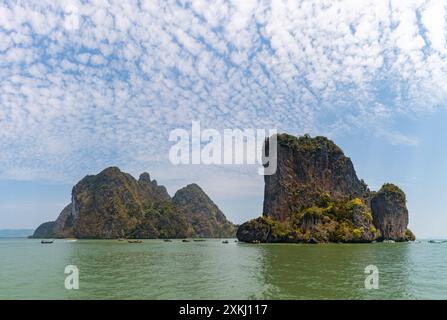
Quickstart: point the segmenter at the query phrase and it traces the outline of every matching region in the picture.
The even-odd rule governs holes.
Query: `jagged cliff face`
[[[381,232],[380,239],[383,240],[388,240],[403,241],[414,240],[414,236],[407,230],[408,220],[408,211],[406,205],[406,198],[404,192],[396,186],[392,184],[386,184],[371,198],[371,206],[374,224]]]
[[[141,182],[137,181],[130,175],[122,172],[117,167],[112,167],[104,170],[97,175],[91,176],[87,176],[75,185],[72,192],[72,206],[74,214],[74,236],[78,238],[114,238],[123,237],[134,231],[137,225],[145,220],[145,211],[149,209],[152,203],[159,203],[165,199],[156,197],[152,190],[152,183],[145,180]]]
[[[73,229],[75,218],[77,214],[74,209],[72,203],[68,204],[62,211],[57,219],[54,223],[54,227],[53,232],[58,237],[63,238],[67,238],[74,237],[74,229]]]
[[[195,234],[200,237],[232,237],[235,235],[236,229],[235,225],[228,221],[223,213],[201,188],[196,184],[191,184],[177,191],[173,198],[173,202],[177,207],[182,208],[182,212],[186,215],[187,219],[191,222]]]
[[[343,198],[365,197],[368,191],[366,185],[358,179],[351,160],[345,156],[342,150],[331,141],[324,137],[311,138],[307,136],[297,138],[286,134],[277,135],[277,170],[275,174],[265,176],[264,206],[263,211],[264,215],[271,217],[280,221],[284,221],[289,218],[291,213],[310,207],[315,204],[323,193],[327,193],[334,198]]]
[[[145,172],[140,175],[138,182],[142,192],[141,195],[143,198],[149,201],[156,202],[165,201],[169,201],[171,198],[164,186],[159,186],[156,180],[151,180],[149,173]]]
[[[325,137],[295,137],[285,134],[277,135],[277,172],[273,175],[265,177],[265,186],[263,216],[245,223],[240,226],[237,232],[238,239],[247,242],[306,242],[310,243],[327,242],[370,242],[376,240],[414,240],[414,235],[407,229],[408,219],[404,193],[395,186],[386,185],[377,193],[370,192],[366,184],[358,178],[351,161],[338,146]]]
[[[72,202],[64,208],[55,222],[48,223],[38,228],[34,236],[44,238],[53,237],[64,238],[68,237],[109,239],[125,237],[130,238],[179,238],[205,235],[211,237],[218,237],[227,234],[231,237],[231,228],[232,224],[228,222],[223,214],[198,186],[186,188],[179,194],[187,198],[188,202],[182,202],[180,195],[175,203],[170,197],[165,187],[159,186],[155,180],[151,180],[148,173],[141,174],[138,181],[128,174],[115,167],[104,169],[100,174],[86,176],[72,188]]]

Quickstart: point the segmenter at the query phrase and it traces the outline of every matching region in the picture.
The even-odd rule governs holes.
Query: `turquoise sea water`
[[[184,243],[179,240],[164,242],[160,240],[146,240],[140,244],[130,244],[125,241],[105,240],[56,240],[53,244],[45,245],[38,240],[24,239],[0,239],[0,299],[346,299],[447,299],[447,243],[429,243],[425,241],[418,243],[334,244],[309,245],[277,244],[249,244],[237,243],[231,239],[227,245],[218,239]],[[65,277],[64,270],[67,265],[75,265],[80,270],[79,290],[67,290],[64,286]],[[379,270],[379,289],[366,290],[364,284],[366,276],[364,270],[367,265],[376,265]]]

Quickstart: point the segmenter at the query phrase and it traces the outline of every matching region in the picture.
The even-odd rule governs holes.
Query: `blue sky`
[[[444,206],[446,171],[445,131],[447,84],[446,4],[442,1],[213,1],[28,1],[22,3],[0,0],[0,228],[32,228],[45,220],[54,219],[70,198],[71,186],[85,175],[95,173],[110,165],[116,165],[136,176],[143,171],[148,171],[173,194],[177,188],[192,182],[200,183],[232,221],[239,222],[261,214],[263,182],[256,172],[257,168],[194,166],[174,167],[168,162],[169,132],[176,128],[190,128],[192,121],[200,121],[203,128],[273,128],[293,134],[326,135],[339,144],[352,159],[359,175],[375,190],[384,182],[396,182],[407,192],[411,227],[418,236],[447,236],[447,217]]]

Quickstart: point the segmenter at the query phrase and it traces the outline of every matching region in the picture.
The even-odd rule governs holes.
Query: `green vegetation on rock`
[[[406,201],[406,197],[404,192],[397,186],[393,184],[389,183],[385,183],[377,193],[377,195],[384,194],[391,195],[395,195],[401,198],[404,202]]]
[[[327,149],[331,152],[337,152],[342,153],[342,151],[334,142],[327,138],[323,136],[317,136],[313,138],[306,134],[303,136],[297,137],[284,133],[277,135],[277,140],[279,144],[283,144],[295,148],[300,151],[304,151],[311,152],[319,150],[323,148]]]
[[[241,241],[254,242],[252,241],[269,242],[369,242],[374,240],[378,237],[378,233],[372,222],[372,217],[369,209],[362,199],[358,198],[345,200],[331,199],[324,195],[325,201],[319,202],[325,206],[314,206],[292,214],[290,219],[283,221],[278,221],[266,216],[251,220],[241,226],[238,232],[238,237]],[[254,228],[258,230],[257,235],[262,230],[262,235],[261,239],[251,239],[249,231]]]

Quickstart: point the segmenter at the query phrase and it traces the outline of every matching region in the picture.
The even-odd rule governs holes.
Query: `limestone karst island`
[[[341,149],[326,137],[296,137],[286,134],[282,134],[277,137],[277,170],[275,174],[265,177],[263,216],[245,223],[240,226],[237,232],[238,239],[245,242],[303,242],[307,243],[330,242],[368,242],[388,240],[397,241],[414,241],[415,237],[408,228],[408,211],[406,207],[406,196],[400,188],[392,184],[384,184],[380,190],[376,192],[370,190],[364,181],[358,178],[350,158],[346,157]]]
[[[66,206],[54,222],[46,222],[36,229],[33,238],[79,238],[102,239],[129,238],[150,239],[154,238],[219,237],[237,237],[241,242],[258,243],[280,242],[297,243],[319,243],[334,242],[355,243],[379,241],[410,241],[416,238],[407,227],[409,220],[405,193],[398,187],[387,182],[379,191],[371,191],[363,180],[358,178],[351,161],[335,143],[325,137],[295,136],[280,133],[277,137],[277,172],[273,175],[265,175],[263,216],[237,226],[227,220],[223,213],[198,185],[191,184],[177,191],[173,197],[145,172],[137,179],[115,167],[108,168],[96,175],[86,176],[72,188],[71,203]]]
[[[159,186],[156,180],[151,180],[150,175],[146,173],[141,174],[138,180],[116,167],[110,167],[95,175],[86,176],[72,188],[72,201],[62,211],[56,221],[44,223],[36,229],[33,238],[70,238],[95,239],[138,238],[143,239],[166,238],[207,237],[233,237],[237,227],[227,220],[225,216],[197,184],[191,184],[177,191],[172,199],[165,187]]]

